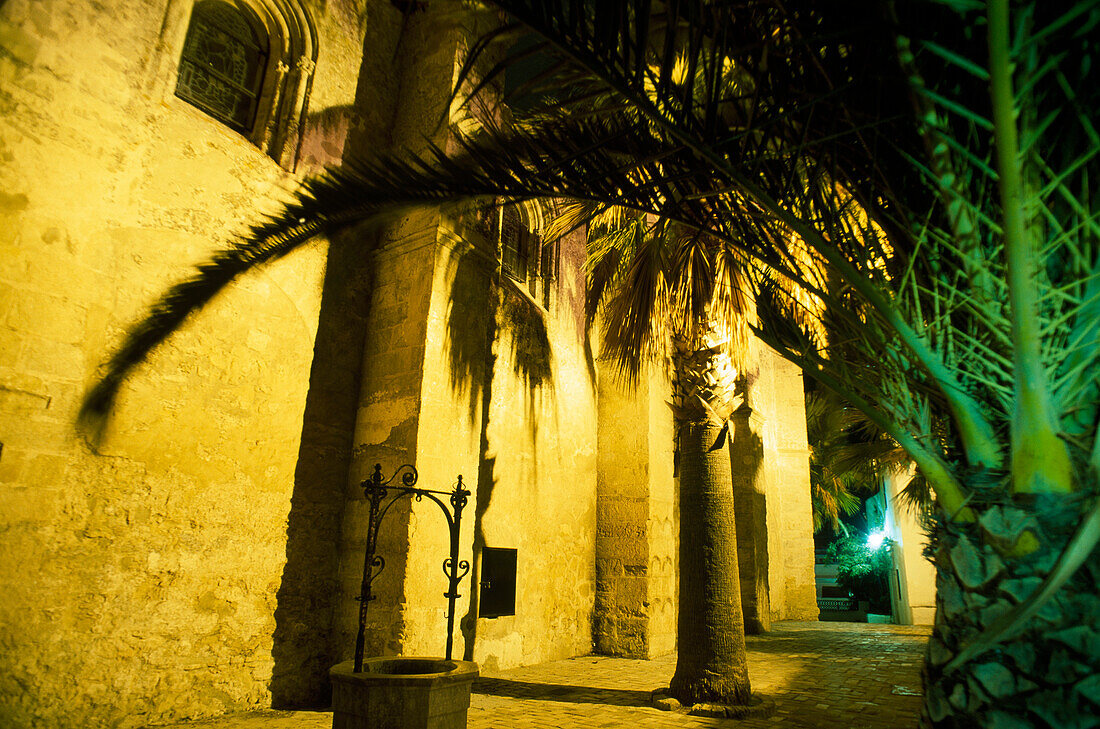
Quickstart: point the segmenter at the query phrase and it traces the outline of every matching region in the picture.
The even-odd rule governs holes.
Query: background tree
[[[830,393],[811,390],[806,393],[806,414],[807,438],[810,448],[810,485],[815,534],[826,527],[843,536],[847,533],[840,517],[853,515],[862,507],[864,498],[876,492],[892,466],[899,465],[899,457],[907,464],[908,458],[894,442],[880,433],[867,432],[870,424],[855,411]]]
[[[1100,144],[1093,111],[1098,105],[1096,2],[1058,3],[961,0],[899,5],[899,18],[883,17],[882,3],[650,2],[563,3],[501,0],[513,19],[472,45],[472,58],[533,28],[542,40],[505,54],[485,78],[538,53],[554,59],[525,85],[535,99],[555,97],[524,125],[487,129],[419,159],[399,156],[353,164],[306,185],[298,201],[172,292],[122,347],[88,402],[87,414],[104,413],[125,374],[187,315],[243,270],[285,254],[310,237],[408,206],[446,201],[562,197],[633,208],[737,251],[746,259],[759,313],[758,335],[852,405],[907,451],[935,495],[938,617],[927,660],[924,723],[932,727],[1091,727],[1100,697],[1098,567],[1087,560],[1100,536],[1098,505],[1100,382],[1100,266],[1096,185]],[[846,358],[828,357],[819,331],[845,344]],[[813,328],[813,296],[835,315]]]
[[[826,557],[828,563],[837,565],[836,581],[839,586],[848,590],[855,599],[869,601],[871,614],[891,614],[891,604],[888,577],[893,566],[889,549],[884,543],[873,548],[868,545],[867,538],[863,533],[838,538],[827,548]]]

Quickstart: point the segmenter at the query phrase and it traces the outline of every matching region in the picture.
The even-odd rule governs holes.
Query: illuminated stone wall
[[[298,178],[239,135],[174,96],[174,70],[191,2],[110,2],[7,0],[0,13],[0,497],[0,726],[127,727],[271,704],[276,603],[286,557],[287,528],[318,323],[326,249],[322,242],[240,280],[159,350],[125,387],[107,439],[94,450],[72,433],[80,393],[100,361],[155,298],[256,215],[257,204],[281,195]],[[351,123],[367,14],[359,1],[310,2],[321,48],[314,79],[302,169],[341,157]]]
[[[809,454],[806,431],[803,376],[800,370],[764,345],[759,344],[758,375],[750,397],[757,429],[752,448],[761,448],[760,466],[753,486],[757,503],[763,502],[764,514],[756,513],[753,518],[757,536],[762,525],[766,525],[766,538],[756,543],[756,565],[767,565],[767,602],[771,620],[816,620],[818,616],[814,578],[813,534],[809,479]],[[757,618],[766,626],[764,605],[758,600]],[[745,582],[741,594],[746,595]],[[755,594],[760,595],[758,583]]]
[[[935,617],[935,565],[924,555],[928,540],[928,532],[922,524],[923,519],[917,508],[907,503],[902,491],[914,476],[915,467],[893,470],[883,485],[886,504],[884,527],[890,545],[893,569],[890,578],[893,619],[896,624],[933,625]]]
[[[402,463],[416,463],[422,488],[449,491],[460,474],[472,495],[464,514],[460,555],[473,563],[470,575],[460,584],[453,653],[489,666],[510,666],[590,653],[594,585],[595,501],[595,394],[584,354],[580,299],[583,293],[582,239],[563,242],[562,264],[550,310],[531,302],[510,284],[494,284],[497,261],[487,241],[467,232],[472,244],[450,232],[456,225],[426,215],[412,217],[400,230],[405,234],[378,256],[379,271],[401,272],[377,287],[372,305],[356,440],[354,479],[362,479],[380,462],[387,477]],[[448,552],[446,521],[434,502],[399,501],[380,531],[379,550],[387,564],[374,586],[378,596],[368,610],[367,652],[441,656],[445,651],[447,583],[441,565]],[[344,523],[339,603],[336,624],[340,655],[349,658],[354,644],[367,508],[362,492],[352,486]],[[484,546],[517,548],[516,615],[479,618],[477,602],[481,550]]]
[[[445,259],[440,245],[441,219],[436,212],[416,211],[386,229],[383,247],[370,259],[373,284],[365,327],[361,386],[357,395],[349,478],[345,486],[346,503],[338,530],[339,566],[333,606],[332,655],[337,661],[353,656],[357,626],[368,510],[360,482],[368,477],[377,462],[388,478],[401,464],[414,464],[420,470],[422,487],[439,490],[448,489],[458,472],[468,472],[469,457],[445,460],[455,452],[422,447],[424,429],[432,427],[424,411],[426,373],[443,351],[444,343],[431,332],[434,317],[441,316],[436,291],[444,286],[437,271]],[[427,575],[443,577],[439,563],[447,553],[443,516],[430,501],[414,505],[405,500],[393,509],[379,535],[378,552],[386,561],[386,568],[373,588],[377,596],[368,607],[367,655],[407,653],[406,645],[418,632],[409,626],[410,612],[420,607],[410,594],[416,578],[407,572],[407,564]],[[431,16],[419,15],[408,17],[393,71],[398,91],[390,133],[393,144],[418,149],[429,139],[445,145],[448,128],[437,124],[444,115],[458,47],[456,36],[440,33]],[[418,523],[414,510],[429,520],[428,541],[409,533]],[[436,543],[443,545],[432,555],[430,573],[416,550],[429,551]],[[451,473],[441,476],[423,457],[443,457],[432,465],[446,463]],[[444,589],[432,590],[431,607],[439,607]],[[446,443],[469,441],[455,433]],[[430,655],[442,655],[441,638]]]
[[[517,549],[516,615],[476,619],[476,630],[465,637],[475,639],[472,658],[488,667],[502,667],[588,654],[592,651],[592,617],[594,593],[594,553],[596,537],[596,393],[583,343],[583,236],[574,235],[561,243],[561,265],[550,310],[546,313],[506,285],[502,287],[493,352],[491,402],[484,426],[488,441],[477,494],[477,537],[485,546]]]
[[[599,363],[599,430],[596,568],[597,580],[595,641],[598,652],[642,659],[674,651],[676,638],[677,552],[678,525],[675,481],[673,475],[673,430],[671,409],[667,405],[669,385],[656,366],[647,368],[634,388],[624,385],[607,363]]]
[[[338,595],[334,625],[334,655],[349,658],[354,647],[366,525],[366,502],[357,484],[380,462],[387,477],[402,463],[416,463],[422,487],[448,491],[459,474],[472,493],[462,532],[461,557],[472,561],[471,573],[460,586],[454,653],[493,666],[517,665],[590,652],[595,528],[595,394],[583,343],[583,240],[579,234],[562,243],[561,262],[549,310],[497,278],[497,246],[466,222],[418,212],[400,221],[386,233],[387,243],[374,259],[375,281],[368,318],[352,465],[342,528]],[[387,518],[379,537],[379,552],[387,559],[368,612],[367,653],[443,654],[446,628],[446,583],[441,564],[447,553],[447,529],[437,505],[427,501],[399,503]],[[445,145],[447,131],[434,126],[447,107],[449,87],[461,45],[457,37],[435,24],[430,14],[410,17],[401,46],[400,93],[392,135],[394,143],[419,148],[426,138]],[[477,617],[478,561],[482,546],[518,549],[516,616]]]

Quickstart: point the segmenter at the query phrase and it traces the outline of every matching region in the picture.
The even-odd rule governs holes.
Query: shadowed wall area
[[[474,519],[471,561],[469,609],[459,622],[465,643],[464,660],[473,660],[477,634],[477,619],[480,593],[481,553],[486,544],[484,521],[496,485],[495,456],[490,453],[489,434],[490,419],[493,408],[493,382],[496,376],[498,337],[502,329],[508,337],[513,374],[526,388],[525,408],[533,454],[537,454],[538,414],[535,410],[535,401],[542,389],[552,390],[552,351],[546,328],[545,311],[514,290],[515,284],[505,279],[503,288],[495,259],[471,251],[459,256],[450,297],[447,336],[452,388],[469,396],[469,419],[478,421],[478,470],[474,501]]]
[[[478,236],[482,246],[454,255],[457,260],[448,309],[447,333],[451,388],[456,392],[468,394],[468,418],[478,429],[478,453],[477,476],[473,491],[473,534],[469,561],[471,565],[467,590],[469,595],[468,608],[457,622],[464,643],[463,660],[473,660],[477,636],[477,619],[480,595],[481,567],[480,557],[485,544],[484,517],[491,503],[495,484],[495,457],[489,454],[488,431],[492,400],[492,385],[495,374],[497,326],[499,303],[499,274],[496,269],[495,251],[490,251],[490,245]]]
[[[594,506],[593,471],[581,462],[595,452],[591,437],[593,392],[584,361],[584,348],[577,334],[574,290],[583,288],[580,266],[583,240],[564,251],[558,278],[529,285],[501,275],[493,226],[475,223],[464,234],[474,243],[455,246],[448,254],[445,345],[449,389],[447,413],[468,423],[475,445],[477,476],[468,551],[472,567],[469,583],[464,583],[460,622],[464,657],[493,665],[513,665],[531,660],[531,656],[558,656],[589,649],[591,598],[582,597],[591,590],[592,532],[585,530]],[[487,546],[518,549],[516,616],[479,618],[481,552]],[[564,386],[581,397],[563,403],[556,395]],[[539,627],[548,620],[560,627],[553,632]],[[536,302],[529,291],[537,291],[543,303]]]
[[[369,267],[362,255],[360,242],[342,239],[330,245],[318,330],[303,421],[302,436],[287,529],[287,559],[277,597],[272,654],[275,662],[271,684],[273,707],[326,706],[329,697],[328,670],[336,661],[329,640],[337,585],[338,539],[342,522],[357,407],[355,395],[359,388],[367,308],[370,296]]]
[[[729,447],[733,484],[739,571],[741,582],[741,596],[746,634],[758,634],[770,629],[771,619],[768,584],[767,515],[768,471],[764,466],[764,444],[760,433],[762,422],[758,415],[755,419],[750,408],[744,407],[731,417]]]
[[[270,684],[272,706],[279,708],[328,705],[330,691],[328,671],[341,653],[333,635],[339,581],[340,539],[351,470],[365,343],[370,334],[368,324],[375,254],[368,252],[385,239],[382,230],[369,229],[341,235],[329,243],[318,327],[286,531],[286,561],[277,595],[272,653],[275,662]],[[389,144],[399,90],[394,63],[403,24],[398,12],[370,12],[363,27],[363,44],[353,104],[317,108],[306,118],[300,155],[302,171],[318,171],[327,165],[338,165],[345,159],[375,153]]]

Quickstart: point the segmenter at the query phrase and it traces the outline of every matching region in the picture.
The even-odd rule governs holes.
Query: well
[[[362,672],[354,673],[354,661],[348,661],[335,666],[329,671],[333,689],[333,729],[465,729],[472,685],[479,674],[477,663],[439,658],[391,657],[364,658]]]

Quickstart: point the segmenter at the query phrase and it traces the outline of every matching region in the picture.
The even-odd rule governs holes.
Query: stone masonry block
[[[63,492],[55,489],[46,489],[35,487],[0,487],[0,514],[4,514],[4,520],[7,526],[18,524],[39,524],[51,522],[60,511],[64,498]]]
[[[646,602],[648,593],[648,581],[643,577],[624,577],[614,581],[613,588],[618,608],[634,610]]]
[[[645,562],[648,558],[648,545],[646,541],[635,536],[616,538],[599,534],[603,541],[601,545],[601,554],[608,556],[612,555],[620,560],[624,564],[636,564]]]
[[[83,352],[79,346],[37,337],[29,337],[25,342],[20,365],[28,371],[50,375],[72,380],[83,379],[85,359]]]
[[[623,576],[625,573],[622,559],[616,558],[608,558],[602,555],[596,559],[596,567],[597,575],[604,579]]]
[[[86,308],[59,296],[35,295],[25,294],[13,301],[5,320],[8,325],[17,330],[27,332],[39,337],[66,344],[77,344],[84,338],[85,330]]]

